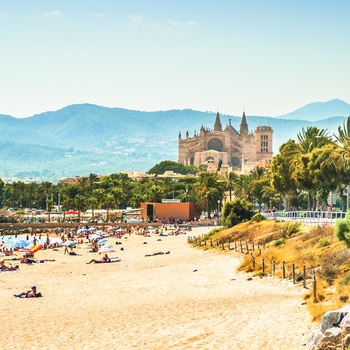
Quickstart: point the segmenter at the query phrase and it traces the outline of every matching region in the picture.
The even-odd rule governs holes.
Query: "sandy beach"
[[[63,255],[64,249],[40,251],[35,254],[35,259],[52,259],[56,261],[20,266],[20,271],[0,273],[0,296],[2,303],[1,314],[2,326],[1,349],[202,349],[270,349],[279,350],[306,349],[311,325],[306,306],[302,305],[303,288],[278,279],[256,277],[249,281],[250,275],[236,272],[240,257],[239,253],[229,252],[225,253],[202,251],[187,244],[187,236],[208,232],[209,228],[197,228],[185,235],[161,237],[157,235],[147,237],[132,235],[123,236],[121,245],[116,245],[116,238],[110,238],[108,243],[116,246],[116,251],[108,256],[121,258],[120,262],[104,264],[85,264],[93,258],[102,258],[98,253],[89,253],[86,244],[75,249],[77,256]],[[42,294],[43,298],[27,299],[16,298],[12,295],[27,290],[34,284]],[[169,254],[144,257],[149,254],[169,251]]]

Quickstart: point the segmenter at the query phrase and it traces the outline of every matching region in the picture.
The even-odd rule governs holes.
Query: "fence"
[[[334,225],[336,220],[345,218],[346,212],[328,211],[277,211],[275,212],[263,213],[267,219],[283,221],[299,221],[308,224],[329,224]]]
[[[294,284],[302,280],[303,287],[307,289],[312,288],[312,293],[315,302],[317,299],[317,276],[331,282],[331,280],[321,274],[317,268],[313,268],[308,271],[305,265],[302,267],[302,271],[297,271],[295,262],[289,263],[282,261],[282,265],[278,265],[272,260],[270,264],[266,262],[264,258],[259,258],[262,254],[262,249],[269,249],[264,245],[260,245],[253,242],[239,241],[227,239],[226,242],[217,238],[214,242],[212,239],[206,240],[204,235],[199,236],[188,236],[188,243],[200,247],[204,246],[215,247],[220,247],[224,250],[232,250],[246,255],[249,254],[251,258],[251,262],[253,270],[257,269],[257,265],[261,265],[261,274],[266,277],[269,268],[272,276],[275,277],[277,270],[281,270],[282,275],[282,279],[291,279]],[[308,280],[309,284],[307,285]]]

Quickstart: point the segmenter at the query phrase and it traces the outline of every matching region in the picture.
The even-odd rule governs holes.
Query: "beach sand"
[[[133,235],[122,237],[120,246],[115,244],[116,238],[109,238],[109,242],[116,247],[117,252],[108,254],[112,257],[118,256],[122,261],[108,264],[86,264],[90,259],[102,257],[96,253],[89,253],[87,246],[83,245],[75,249],[77,256],[63,255],[63,249],[36,252],[36,259],[55,259],[55,262],[38,263],[31,265],[21,265],[18,273],[0,273],[0,284],[2,333],[0,349],[201,349],[260,349],[289,350],[306,349],[311,327],[310,319],[302,298],[305,289],[280,279],[255,277],[248,282],[249,274],[235,272],[240,260],[240,255],[231,251],[226,253],[202,251],[187,244],[187,236],[208,232],[209,228],[197,228],[185,235],[161,237],[157,236],[147,237]],[[28,290],[33,283],[44,297],[33,299],[14,298],[13,294]],[[144,256],[160,251],[171,253],[148,257]]]

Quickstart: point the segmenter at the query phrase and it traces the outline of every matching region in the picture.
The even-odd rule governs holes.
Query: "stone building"
[[[245,112],[243,112],[239,132],[231,125],[231,118],[223,130],[221,122],[219,112],[217,112],[213,130],[206,128],[202,125],[199,134],[195,133],[191,138],[187,130],[185,138],[181,138],[181,133],[179,133],[179,158],[178,162],[187,165],[194,165],[198,167],[201,165],[207,165],[207,172],[217,171],[227,173],[231,171],[243,171],[243,165],[256,165],[272,156],[273,129],[268,126],[257,126],[254,132],[249,132]]]

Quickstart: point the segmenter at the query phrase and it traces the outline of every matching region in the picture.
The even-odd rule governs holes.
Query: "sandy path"
[[[309,317],[302,299],[303,289],[272,278],[247,280],[249,276],[235,271],[240,259],[231,252],[225,254],[201,251],[186,244],[187,236],[167,237],[139,237],[134,235],[122,240],[123,245],[116,245],[118,251],[108,255],[121,257],[122,262],[107,264],[84,264],[92,258],[101,256],[88,252],[85,247],[75,249],[81,256],[64,256],[63,252],[41,251],[36,254],[37,259],[53,259],[57,261],[29,266],[23,264],[19,273],[0,273],[0,297],[2,302],[1,315],[3,333],[0,343],[0,349],[208,349],[305,349],[309,333]],[[26,289],[35,283],[44,298],[24,299],[14,298],[13,294]],[[170,254],[144,257],[158,251],[170,251]],[[199,229],[189,234],[196,235],[208,229]],[[110,239],[110,243],[114,244],[116,240]]]

